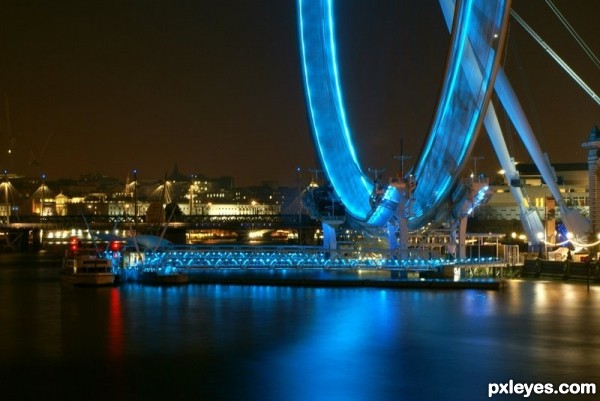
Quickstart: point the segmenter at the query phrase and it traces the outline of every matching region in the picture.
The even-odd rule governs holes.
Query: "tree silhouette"
[[[176,202],[170,202],[172,203],[168,203],[165,207],[165,216],[167,221],[175,222],[180,221],[182,220],[182,216],[183,214],[179,206]]]

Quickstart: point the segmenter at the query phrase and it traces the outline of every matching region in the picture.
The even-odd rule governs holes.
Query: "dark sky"
[[[160,178],[177,164],[181,172],[234,176],[238,185],[258,184],[263,180],[276,180],[286,185],[295,183],[297,165],[305,170],[318,167],[307,121],[299,62],[295,0],[101,0],[67,1],[1,0],[0,5],[0,90],[8,99],[13,142],[10,146],[5,112],[0,114],[0,168],[23,174],[38,175],[45,171],[51,179],[97,172],[123,178],[135,167],[143,178]],[[444,67],[448,37],[437,1],[346,1],[339,1],[339,48],[349,116],[364,168],[386,168],[386,174],[395,174],[399,166],[392,156],[399,154],[402,138],[405,152],[417,156],[431,122]],[[586,157],[580,145],[594,124],[600,122],[600,109],[517,24],[512,22],[505,66],[541,143],[553,162],[584,162]],[[596,91],[600,93],[600,71],[593,66],[542,0],[513,0],[513,6]],[[594,51],[600,54],[600,2],[585,0],[553,0],[557,6]],[[473,154],[486,157],[478,166],[492,174],[499,167],[483,132]],[[516,135],[509,128],[507,138],[517,160],[528,161]],[[8,157],[9,145],[14,152]]]

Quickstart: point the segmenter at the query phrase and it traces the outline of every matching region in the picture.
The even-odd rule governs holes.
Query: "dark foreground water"
[[[165,288],[128,284],[112,288],[75,288],[61,285],[58,279],[58,261],[42,255],[7,255],[0,255],[0,398],[8,400],[28,399],[45,400],[243,400],[487,400],[489,382],[591,383],[600,384],[600,287],[587,292],[585,285],[513,280],[504,291],[311,288],[199,285]],[[499,396],[491,399],[598,399],[598,394],[585,396],[556,395],[526,398],[521,395]]]

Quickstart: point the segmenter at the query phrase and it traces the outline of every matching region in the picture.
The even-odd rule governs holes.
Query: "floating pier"
[[[140,271],[177,271],[188,276],[190,283],[213,284],[307,286],[333,287],[446,288],[474,288],[497,289],[502,286],[505,263],[501,258],[479,258],[459,260],[442,259],[396,258],[388,251],[326,251],[321,248],[297,247],[221,247],[187,246],[157,251],[135,252],[124,253],[120,281],[140,281]]]

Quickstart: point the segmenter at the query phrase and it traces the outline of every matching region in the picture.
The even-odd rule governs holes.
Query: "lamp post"
[[[400,160],[401,166],[400,173],[400,177],[404,179],[404,161],[407,160],[411,159],[413,157],[410,155],[405,155],[403,149],[403,139],[401,139],[400,142],[400,155],[394,156],[393,155],[393,159]]]
[[[298,210],[298,245],[302,244],[301,243],[302,220],[301,217],[301,198],[300,200],[301,192],[301,168],[297,166],[296,172],[297,170],[297,188]]]
[[[197,183],[195,179],[195,175],[191,174],[191,183],[189,189],[189,214],[190,216],[195,215],[194,198],[194,192],[198,190],[198,188]]]
[[[473,156],[472,158],[474,165],[473,175],[474,181],[478,179],[477,174],[477,162],[478,160],[482,160],[485,158],[482,156]]]
[[[319,182],[319,173],[322,173],[323,171],[324,170],[313,168],[312,169],[308,169],[308,171],[316,175],[314,177],[314,182],[317,183],[318,186]],[[311,184],[312,186],[312,181]]]
[[[382,174],[385,170],[386,169],[382,169],[368,168],[368,171],[372,173],[373,173],[375,182],[378,182],[380,177],[381,177],[381,172]]]
[[[571,246],[573,246],[572,241],[572,240],[574,236],[572,232],[567,232],[566,237]],[[568,252],[567,257],[567,261],[571,261],[573,258],[571,251],[571,247],[570,246]]]
[[[4,184],[5,194],[5,200],[6,218],[6,222],[7,228],[10,224],[10,213],[9,192],[9,186],[8,173],[5,169],[5,180]]]
[[[538,232],[537,235],[539,246],[538,257],[541,258],[542,258],[542,243],[544,243],[544,247],[545,249],[545,244],[544,233],[540,232]],[[544,255],[546,255],[546,253],[544,250]]]
[[[134,235],[137,235],[138,213],[137,190],[138,185],[137,180],[137,169],[133,169],[134,187],[133,191],[134,199]]]
[[[41,179],[42,179],[41,184],[41,189],[40,208],[40,219],[43,217],[44,213],[44,201],[46,194],[45,188],[46,190],[45,181],[46,175],[44,174],[42,174]]]

